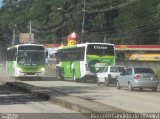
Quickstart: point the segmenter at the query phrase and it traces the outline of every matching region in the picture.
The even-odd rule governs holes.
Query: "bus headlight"
[[[45,68],[41,68],[40,71],[43,72],[45,71]]]
[[[22,72],[22,69],[18,67],[17,70],[18,72]]]

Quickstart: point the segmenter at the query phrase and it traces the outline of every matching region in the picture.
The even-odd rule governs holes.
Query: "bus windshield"
[[[114,56],[114,46],[110,45],[101,45],[95,44],[97,45],[93,44],[89,44],[91,45],[88,45],[87,52],[87,54],[92,55],[105,56],[105,55]]]
[[[17,57],[18,64],[25,65],[38,65],[45,64],[45,52],[42,50],[37,51],[39,50],[19,50],[18,53],[18,59]]]

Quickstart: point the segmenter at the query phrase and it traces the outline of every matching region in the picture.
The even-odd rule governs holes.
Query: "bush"
[[[156,70],[156,73],[159,77],[160,79],[160,69]]]

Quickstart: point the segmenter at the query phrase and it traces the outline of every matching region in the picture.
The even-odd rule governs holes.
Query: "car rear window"
[[[154,73],[152,69],[150,68],[134,68],[134,72],[137,73]]]
[[[123,67],[117,67],[119,68],[119,72],[122,72],[126,69]]]
[[[110,72],[122,72],[126,69],[124,67],[111,67]]]

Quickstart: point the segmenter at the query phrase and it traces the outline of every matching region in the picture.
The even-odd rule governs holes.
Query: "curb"
[[[6,84],[11,87],[13,87],[25,92],[26,92],[39,97],[44,99],[50,102],[61,106],[78,112],[83,113],[127,113],[127,111],[121,110],[111,106],[100,103],[93,101],[80,98],[79,98],[75,96],[71,96],[67,94],[60,92],[55,89],[56,90],[50,90],[46,88],[39,87],[27,84],[20,82],[7,82]]]

